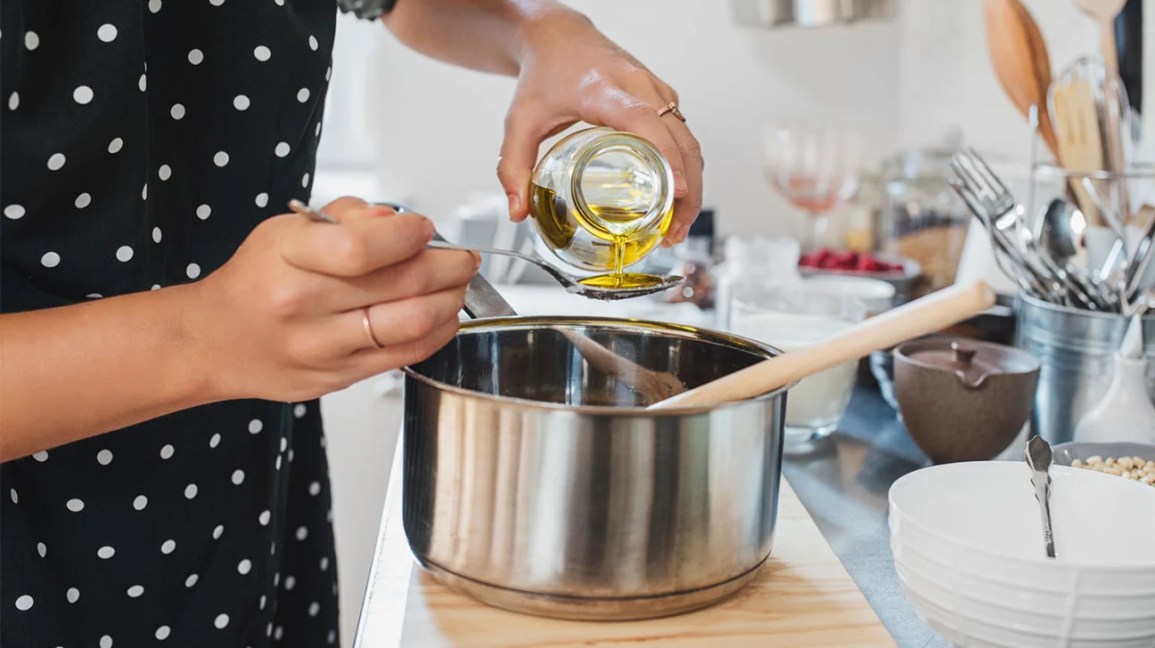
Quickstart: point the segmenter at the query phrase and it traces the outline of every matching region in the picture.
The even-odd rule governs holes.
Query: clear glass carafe
[[[564,265],[588,274],[598,274],[593,279],[616,276],[617,286],[631,278],[621,270],[639,262],[656,247],[668,229],[673,211],[673,174],[669,163],[651,143],[634,134],[599,127],[578,131],[563,138],[542,157],[534,172],[531,191],[531,211],[535,228],[544,247]]]

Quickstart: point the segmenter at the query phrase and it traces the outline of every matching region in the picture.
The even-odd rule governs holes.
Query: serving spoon
[[[581,283],[580,278],[562,272],[548,263],[534,256],[509,250],[472,246],[463,246],[451,244],[435,234],[435,238],[427,243],[428,248],[465,251],[487,254],[499,254],[519,259],[541,268],[570,293],[593,299],[608,301],[633,298],[667,290],[681,283],[684,278],[676,275],[654,275],[654,283],[642,286],[618,287],[591,286]],[[338,221],[318,210],[313,209],[301,201],[294,199],[289,202],[290,209],[317,222],[337,224]]]

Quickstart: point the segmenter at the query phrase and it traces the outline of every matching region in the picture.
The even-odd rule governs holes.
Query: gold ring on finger
[[[383,349],[384,347],[378,340],[373,331],[370,316],[369,307],[365,307],[362,312],[362,326],[366,335],[373,346],[377,349]]]
[[[669,102],[667,105],[658,111],[658,116],[661,117],[667,114],[671,114],[683,122],[686,122],[686,118],[681,112],[675,102]]]

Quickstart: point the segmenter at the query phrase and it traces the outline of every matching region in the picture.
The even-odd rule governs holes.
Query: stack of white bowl
[[[1114,476],[1071,467],[1052,466],[1051,508],[1057,558],[1046,558],[1040,513],[1026,464],[1019,462],[976,462],[940,465],[913,472],[898,480],[890,490],[890,530],[895,566],[906,595],[919,615],[942,637],[957,646],[1054,647],[1097,646],[1155,648],[1155,488]]]

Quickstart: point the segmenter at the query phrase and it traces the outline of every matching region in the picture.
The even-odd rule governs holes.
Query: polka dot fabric
[[[194,281],[221,266],[260,221],[284,210],[289,198],[309,199],[333,40],[336,6],[333,2],[298,0],[114,0],[86,3],[8,0],[0,4],[0,132],[0,311],[13,312],[64,305]],[[325,646],[337,643],[337,586],[325,446],[317,403],[235,401],[196,408],[0,465],[0,644],[7,646]]]

